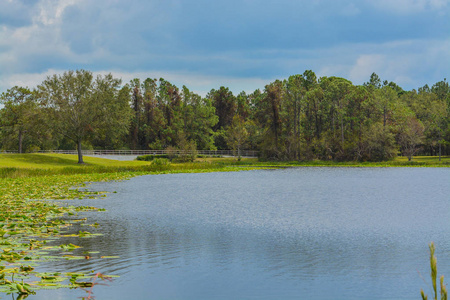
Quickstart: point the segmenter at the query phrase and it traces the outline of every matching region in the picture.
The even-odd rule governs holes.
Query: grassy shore
[[[12,178],[41,176],[104,173],[143,173],[148,174],[161,173],[178,172],[235,171],[239,169],[234,159],[224,159],[221,161],[213,161],[206,159],[199,159],[192,163],[173,163],[167,166],[156,165],[145,161],[121,161],[84,156],[85,164],[81,165],[77,163],[78,159],[76,155],[59,154],[0,154],[0,178]]]
[[[235,158],[208,158],[203,160],[213,163],[222,164],[232,164],[236,166],[246,166],[261,167],[265,166],[272,167],[300,167],[304,166],[333,167],[450,167],[450,156],[445,156],[441,157],[441,161],[439,161],[439,157],[435,156],[415,156],[412,161],[408,161],[407,157],[397,157],[393,160],[381,162],[369,162],[347,161],[343,162],[315,160],[313,161],[260,161],[255,158],[243,158],[241,162],[237,162]]]
[[[436,157],[420,156],[414,157],[413,161],[408,161],[407,157],[398,157],[393,160],[384,162],[358,162],[354,161],[346,162],[324,161],[294,161],[290,162],[282,161],[260,161],[255,158],[243,158],[240,162],[233,158],[198,158],[194,163],[173,163],[168,166],[156,165],[146,161],[119,161],[107,159],[84,156],[85,164],[81,165],[77,164],[77,155],[57,154],[0,154],[0,178],[13,178],[58,175],[90,174],[97,173],[147,173],[194,172],[233,171],[242,169],[244,167],[279,167],[312,166],[347,167],[450,167],[450,156],[441,157],[441,161]]]

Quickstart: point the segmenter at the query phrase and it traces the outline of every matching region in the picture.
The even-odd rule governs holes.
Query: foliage
[[[431,86],[426,85],[416,90],[406,91],[393,82],[384,81],[375,73],[371,74],[369,81],[361,85],[355,85],[346,79],[337,77],[317,77],[313,71],[307,70],[302,74],[295,74],[284,80],[276,80],[249,94],[242,92],[235,96],[226,86],[211,90],[204,98],[185,87],[179,88],[165,79],[133,79],[130,83],[120,87],[120,81],[109,75],[94,78],[91,72],[79,70],[49,77],[35,90],[19,87],[12,88],[0,98],[4,106],[0,111],[0,141],[3,150],[21,149],[25,151],[54,148],[63,149],[73,148],[112,149],[173,149],[179,151],[173,156],[180,156],[182,149],[200,150],[243,149],[259,150],[260,156],[265,159],[291,161],[329,160],[338,161],[382,161],[391,159],[400,153],[411,158],[416,155],[436,155],[445,156],[450,154],[450,88],[446,79]],[[181,155],[183,160],[194,159]]]
[[[152,161],[152,166],[154,166],[158,171],[167,170],[169,169],[171,164],[169,159],[163,158],[157,158]]]
[[[129,115],[127,103],[127,98],[123,96],[123,93],[119,93],[120,80],[116,79],[110,74],[103,76],[99,76],[94,80],[92,73],[84,70],[78,70],[74,72],[70,71],[58,76],[54,75],[47,78],[38,88],[42,103],[44,103],[54,130],[77,144],[79,163],[83,163],[81,148],[81,143],[89,139],[94,135],[101,139],[114,139],[119,135],[124,133],[128,125]]]
[[[418,146],[423,143],[424,134],[423,136],[424,130],[424,126],[420,121],[413,117],[410,117],[402,124],[398,134],[398,140],[399,144],[402,148],[403,152],[408,158],[409,161],[411,161],[413,156],[416,152],[418,150]]]
[[[237,115],[233,119],[232,124],[228,128],[226,132],[226,141],[228,146],[233,150],[239,161],[241,160],[241,150],[245,147],[248,137],[248,132],[246,128],[243,120]]]
[[[22,87],[15,86],[0,96],[0,100],[3,105],[0,115],[0,124],[2,144],[9,149],[16,149],[20,153],[48,147],[52,147],[51,142],[51,133],[47,130],[45,116],[45,111],[38,105],[36,92]]]
[[[429,245],[430,253],[430,258],[431,276],[433,292],[433,299],[436,300],[438,299],[437,288],[437,260],[435,254],[435,247],[433,242]],[[440,299],[443,300],[447,300],[447,291],[446,286],[444,283],[444,276],[440,276]],[[424,294],[426,293],[421,289],[421,296],[423,300],[427,300],[428,296]]]
[[[169,155],[165,154],[153,154],[149,155],[145,155],[137,156],[136,160],[141,161],[151,161],[157,158],[169,158]]]

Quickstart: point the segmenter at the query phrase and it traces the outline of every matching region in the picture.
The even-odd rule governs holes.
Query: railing
[[[193,151],[185,150],[82,150],[82,155],[146,155],[177,154],[177,155],[184,154],[191,154]],[[212,156],[237,156],[237,152],[230,150],[196,150],[197,154]],[[70,154],[77,154],[77,150],[41,150],[36,153],[47,153]],[[248,150],[240,150],[240,155],[244,157],[258,157],[258,151]],[[1,153],[17,153],[17,151],[4,151]]]

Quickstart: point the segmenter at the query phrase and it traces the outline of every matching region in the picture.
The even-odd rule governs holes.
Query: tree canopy
[[[46,79],[38,88],[39,97],[43,107],[47,109],[49,121],[53,129],[56,133],[65,137],[72,141],[76,144],[79,158],[78,162],[83,164],[82,151],[82,142],[92,140],[94,137],[98,139],[114,139],[122,133],[125,133],[129,124],[129,115],[128,97],[119,92],[121,80],[115,78],[110,74],[103,76],[99,76],[94,80],[92,73],[84,70],[79,70],[75,71],[68,71],[61,75],[54,75]]]
[[[134,79],[124,85],[110,74],[94,78],[92,71],[76,70],[49,77],[33,90],[22,87],[13,87],[0,97],[3,106],[0,111],[0,139],[2,150],[32,151],[39,149],[59,149],[76,148],[79,152],[79,162],[83,163],[81,149],[158,149],[195,147],[200,150],[231,149],[239,151],[245,148],[259,151],[262,158],[285,160],[309,160],[313,159],[374,161],[387,160],[401,154],[410,157],[419,153],[427,155],[450,155],[450,88],[446,79],[431,86],[426,85],[415,90],[405,91],[395,83],[383,80],[375,72],[364,85],[355,85],[345,78],[333,77],[317,77],[313,71],[309,70],[282,80],[276,80],[249,94],[243,92],[235,95],[225,86],[211,90],[204,98],[184,86],[179,88],[165,79]]]

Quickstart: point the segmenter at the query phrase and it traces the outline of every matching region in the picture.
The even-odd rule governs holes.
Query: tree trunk
[[[441,142],[439,142],[439,161],[441,161]]]
[[[23,143],[23,134],[22,130],[19,129],[19,135],[18,137],[19,143],[18,147],[19,145],[18,153],[22,153],[23,151],[22,145]]]
[[[78,164],[84,164],[82,153],[81,142],[81,140],[80,140],[78,141],[77,142],[77,146],[78,160]]]

